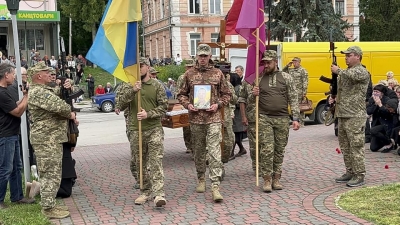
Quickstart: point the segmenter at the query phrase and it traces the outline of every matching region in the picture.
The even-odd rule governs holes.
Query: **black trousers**
[[[370,150],[374,152],[379,150],[381,148],[386,145],[389,145],[391,142],[389,135],[387,135],[387,127],[384,125],[376,125],[376,126],[370,128],[371,137]]]

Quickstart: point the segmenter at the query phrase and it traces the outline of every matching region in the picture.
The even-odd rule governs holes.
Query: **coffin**
[[[179,104],[178,100],[169,100],[168,103],[168,108],[166,114],[162,119],[162,126],[164,127],[173,128],[177,128],[189,126],[189,121],[188,110],[187,110],[180,104]]]

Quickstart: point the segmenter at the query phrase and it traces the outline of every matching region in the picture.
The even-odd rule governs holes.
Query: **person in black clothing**
[[[79,85],[80,82],[83,76],[84,72],[84,71],[81,65],[79,64],[77,67],[76,78],[75,85]]]
[[[88,91],[89,97],[90,99],[93,95],[94,97],[94,85],[95,81],[92,75],[90,74],[88,74],[88,76],[86,80],[86,81],[88,84]]]
[[[72,192],[72,188],[74,185],[77,178],[77,176],[75,168],[76,161],[72,158],[72,154],[70,153],[74,151],[75,146],[68,143],[63,143],[63,149],[62,170],[62,177],[59,190],[58,191],[56,197],[65,198],[67,198],[71,196]]]

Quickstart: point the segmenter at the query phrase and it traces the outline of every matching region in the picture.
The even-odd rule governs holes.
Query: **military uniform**
[[[227,79],[226,81],[230,91],[232,94],[229,104],[224,107],[224,119],[223,144],[224,142],[223,147],[221,155],[221,161],[226,164],[229,160],[232,149],[234,145],[234,141],[233,122],[234,112],[235,108],[238,98],[235,93],[234,87],[232,85]]]
[[[204,192],[205,188],[206,156],[208,152],[210,158],[209,163],[210,172],[209,174],[212,184],[213,201],[220,201],[222,198],[219,193],[219,188],[222,172],[222,167],[220,147],[221,138],[221,114],[220,109],[215,112],[211,112],[204,110],[189,111],[189,120],[192,137],[193,150],[195,154],[195,162],[197,175],[199,181],[196,192]],[[178,98],[181,104],[187,109],[189,104],[193,104],[194,85],[199,84],[211,84],[211,104],[218,104],[219,109],[229,104],[231,93],[223,75],[222,71],[216,68],[211,63],[206,66],[201,66],[198,64],[193,68],[188,70],[184,75],[183,81],[179,93]],[[197,49],[197,55],[211,55],[211,49],[209,45],[205,44],[200,44]]]
[[[297,68],[290,68],[287,64],[283,69],[282,71],[290,74],[296,87],[296,90],[298,94],[298,98],[299,104],[303,99],[306,94],[307,94],[308,84],[308,73],[306,69],[301,66]],[[301,125],[304,125],[305,116],[305,112],[301,112],[299,120],[300,118]],[[291,61],[301,61],[301,59],[297,57],[296,57]]]
[[[61,167],[63,152],[63,143],[68,141],[67,134],[67,126],[68,121],[71,117],[71,106],[60,98],[53,88],[46,85],[31,83],[28,94],[29,96],[28,103],[31,119],[30,141],[35,151],[41,184],[40,192],[41,196],[41,205],[44,210],[50,210],[54,208],[56,204],[55,198],[61,182]],[[42,62],[40,62],[28,69],[28,76],[32,76],[41,71],[47,71],[51,69]]]
[[[346,173],[341,177],[335,180],[336,182],[341,183],[347,182],[347,186],[358,186],[364,184],[364,178],[366,173],[365,166],[365,158],[364,151],[366,110],[365,103],[365,97],[370,79],[368,71],[360,64],[358,64],[343,70],[338,68],[338,91],[336,101],[336,108],[335,113],[338,120],[338,127],[339,131],[338,136],[339,144],[344,158],[344,162],[346,169]],[[362,50],[357,46],[352,46],[347,49],[347,51],[342,51],[343,54],[347,54],[351,53],[362,56]]]
[[[275,71],[270,74],[264,73],[259,83],[260,94],[259,95],[259,138],[260,160],[260,170],[265,182],[263,188],[265,192],[271,191],[271,175],[273,178],[272,187],[275,189],[282,189],[279,180],[281,176],[283,159],[286,145],[287,145],[289,133],[289,121],[288,104],[290,107],[294,120],[299,117],[299,108],[296,88],[292,78],[289,74],[279,71]],[[263,60],[277,60],[277,51],[269,50],[264,53]],[[254,95],[251,101],[255,100]]]
[[[147,119],[141,120],[142,128],[142,151],[143,156],[142,160],[143,182],[143,186],[140,190],[142,194],[135,200],[135,204],[143,204],[149,199],[151,194],[155,197],[155,201],[160,197],[164,198],[164,175],[162,161],[164,153],[164,148],[163,144],[164,138],[164,133],[161,122],[161,118],[165,115],[168,106],[168,102],[164,87],[156,79],[149,79],[148,81],[142,82],[140,92],[141,96],[141,106],[147,113]],[[129,103],[130,110],[129,123],[129,129],[132,155],[132,159],[131,168],[132,171],[132,165],[140,165],[139,148],[139,137],[137,113],[138,113],[138,95],[133,88],[127,90],[127,92],[119,98],[121,104]],[[140,63],[148,65],[145,59],[141,59]],[[136,177],[140,177],[138,171]]]

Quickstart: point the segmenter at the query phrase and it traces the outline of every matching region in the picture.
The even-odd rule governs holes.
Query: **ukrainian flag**
[[[138,21],[142,20],[141,5],[140,0],[109,0],[107,5],[100,25],[94,41],[86,57],[89,60],[121,80],[134,84],[136,82],[139,69],[138,56]]]

